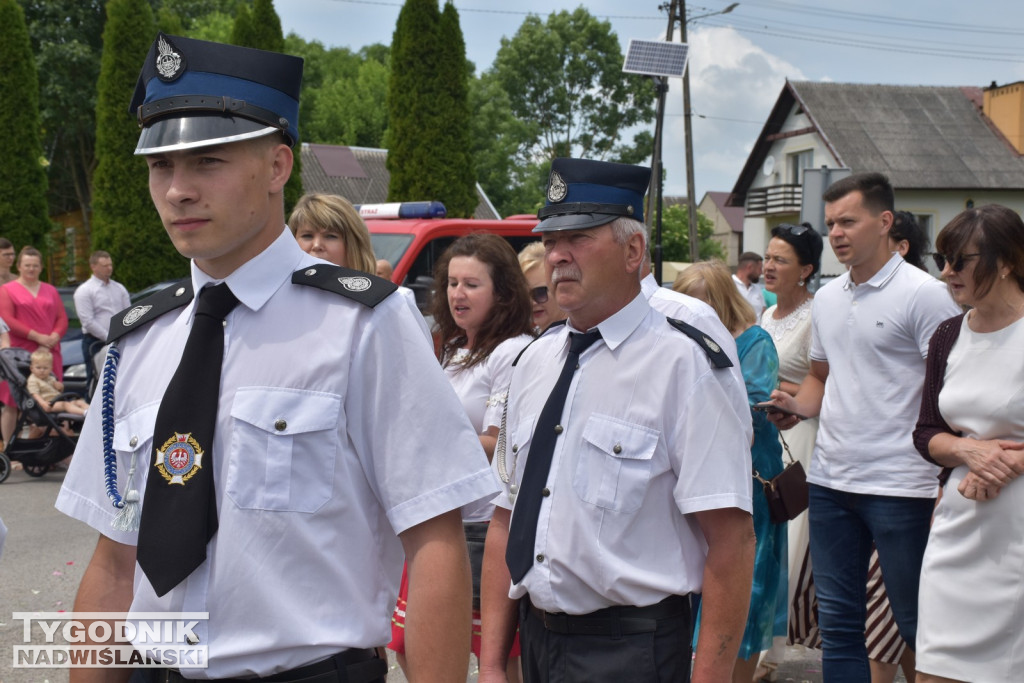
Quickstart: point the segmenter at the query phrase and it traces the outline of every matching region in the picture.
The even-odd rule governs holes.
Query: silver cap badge
[[[161,80],[167,82],[172,81],[179,77],[184,71],[184,62],[180,53],[176,51],[174,47],[162,33],[158,38],[158,53],[156,57],[156,70]]]
[[[567,185],[563,179],[557,171],[553,171],[550,176],[547,197],[550,202],[555,203],[562,201],[567,195],[568,190]]]

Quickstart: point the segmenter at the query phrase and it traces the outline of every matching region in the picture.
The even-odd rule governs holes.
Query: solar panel
[[[623,68],[624,72],[653,76],[676,77],[682,77],[686,67],[688,52],[688,44],[663,41],[631,39],[627,51]]]

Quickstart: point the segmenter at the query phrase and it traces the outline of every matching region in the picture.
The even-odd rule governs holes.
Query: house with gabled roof
[[[848,168],[855,172],[877,171],[888,175],[896,194],[896,208],[914,213],[933,239],[940,229],[966,207],[998,202],[1022,213],[1024,205],[1024,82],[988,87],[907,86],[787,81],[750,153],[727,204],[743,208],[743,249],[763,252],[775,224],[799,222],[804,171],[809,168]],[[839,275],[843,270],[829,248],[824,249],[822,273],[827,276]]]
[[[374,204],[387,202],[390,179],[390,174],[386,167],[387,150],[383,149],[302,143],[301,149],[303,190],[307,193],[324,193],[341,195],[354,204]],[[488,220],[500,219],[498,213],[479,184],[475,184],[478,201],[472,218]],[[422,197],[416,201],[432,201],[436,197]]]

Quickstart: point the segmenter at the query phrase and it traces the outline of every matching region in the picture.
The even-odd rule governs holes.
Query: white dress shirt
[[[810,360],[828,361],[829,369],[821,409],[816,445],[807,481],[823,486],[852,493],[911,497],[932,497],[936,496],[938,468],[921,458],[911,439],[920,408],[928,344],[938,324],[960,312],[943,283],[894,254],[882,269],[864,284],[854,285],[847,272],[822,287],[813,299],[811,320],[812,330]]]
[[[542,500],[533,554],[542,557],[510,591],[511,598],[528,595],[535,606],[548,611],[584,614],[612,605],[651,605],[669,596],[701,591],[707,544],[692,512],[731,507],[751,511],[750,417],[737,415],[721,378],[731,373],[713,368],[705,352],[690,338],[675,328],[639,294],[632,302],[597,326],[603,338],[582,353],[563,412],[563,433],[557,440],[547,484],[550,494]],[[527,349],[513,372],[506,425],[506,492],[495,503],[509,509],[511,486],[522,482],[536,422],[567,355],[569,325],[550,330]],[[501,477],[500,458],[496,454],[493,465]]]
[[[759,320],[765,308],[763,289],[759,283],[754,283],[748,284],[733,274],[732,279],[738,290],[744,298],[753,308],[757,319]]]
[[[303,253],[288,230],[278,240],[225,279],[241,303],[225,320],[225,348],[220,405],[213,451],[219,527],[208,548],[208,559],[183,582],[159,599],[141,569],[135,572],[133,612],[185,611],[210,613],[194,631],[208,648],[209,669],[185,669],[187,677],[220,678],[264,676],[320,660],[344,649],[379,646],[390,638],[390,616],[402,572],[403,550],[397,534],[437,515],[480,499],[492,499],[499,489],[466,414],[428,347],[404,298],[392,295],[372,309],[335,293],[290,283],[292,271],[324,262]],[[193,315],[193,304],[169,313],[122,339],[114,418],[120,492],[136,455],[139,463],[131,488],[142,492],[154,451],[153,428],[160,401],[184,347]],[[100,410],[90,411],[56,507],[116,541],[136,545],[138,532],[117,532],[109,525],[115,513],[104,492]],[[211,279],[192,264],[192,281],[197,292]]]
[[[105,282],[94,275],[76,289],[73,295],[77,315],[85,333],[104,341],[107,337],[111,316],[130,306],[130,296],[124,286],[112,279]]]

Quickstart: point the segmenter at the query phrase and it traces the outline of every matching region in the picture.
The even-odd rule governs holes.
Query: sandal
[[[761,660],[753,676],[752,683],[775,683],[778,679],[778,663],[767,660]]]

